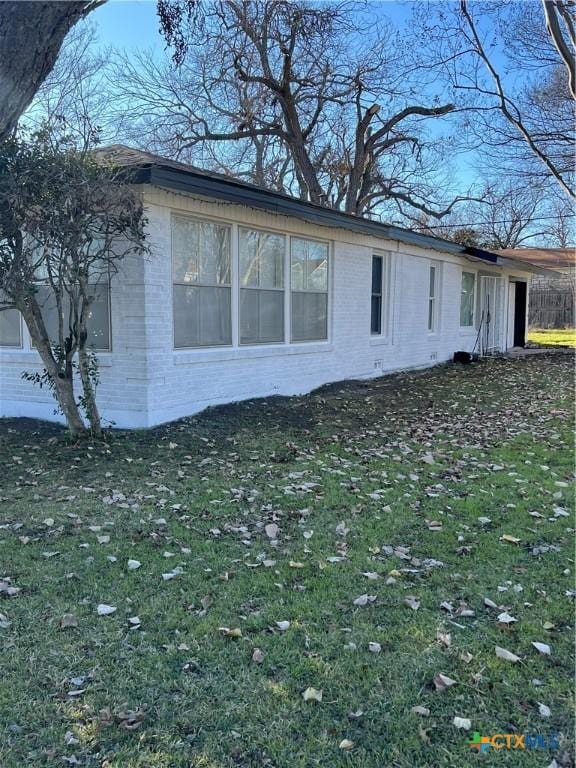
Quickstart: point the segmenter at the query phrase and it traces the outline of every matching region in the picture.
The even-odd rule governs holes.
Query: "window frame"
[[[290,234],[280,231],[238,223],[231,225],[233,230],[237,230],[234,236],[236,247],[231,250],[233,262],[235,250],[237,258],[237,266],[231,270],[232,290],[236,295],[236,301],[237,309],[232,320],[233,329],[232,346],[242,348],[284,345],[288,338],[287,318],[288,312],[286,295],[289,290],[290,277],[289,272],[289,260]],[[240,239],[242,230],[281,237],[284,239],[284,251],[282,261],[282,288],[262,288],[258,286],[242,286],[241,281],[241,268]],[[281,293],[283,298],[282,303],[282,339],[273,341],[261,341],[241,342],[241,294],[243,290],[269,291]],[[234,342],[234,325],[237,325],[236,344]],[[234,281],[235,275],[237,285],[235,290]]]
[[[172,286],[171,293],[172,306],[171,313],[172,352],[184,357],[191,354],[195,357],[203,357],[212,353],[225,355],[243,353],[270,348],[271,352],[289,348],[297,349],[306,345],[321,345],[325,347],[330,346],[332,335],[332,321],[333,281],[332,268],[334,245],[331,240],[288,230],[270,225],[263,226],[244,221],[233,220],[208,213],[189,212],[180,208],[171,208],[170,213],[170,257]],[[174,283],[173,220],[178,217],[226,227],[230,230],[231,285],[221,287],[229,287],[231,291],[231,315],[232,335],[230,344],[179,347],[175,346],[174,303],[174,285],[180,283]],[[285,252],[283,264],[284,278],[284,341],[271,341],[240,343],[240,293],[243,289],[240,284],[240,229],[285,237]],[[291,246],[294,239],[308,241],[325,245],[327,249],[327,287],[325,291],[308,291],[327,296],[326,336],[321,339],[297,340],[293,342],[291,332],[292,314]],[[193,287],[196,283],[185,283]]]
[[[462,330],[475,330],[476,304],[477,282],[477,273],[473,271],[462,269],[461,274],[460,302],[459,315],[459,325]],[[472,298],[471,323],[466,325],[462,325],[462,307],[463,289],[464,275],[471,275],[473,278],[473,283],[471,292]]]
[[[374,250],[371,257],[370,290],[370,336],[372,341],[386,341],[389,337],[390,329],[391,295],[392,255],[390,251],[382,251]],[[380,295],[372,292],[373,284],[373,266],[375,257],[381,259],[382,268],[381,273]],[[377,295],[380,297],[380,330],[376,332],[372,330],[372,298]]]
[[[288,244],[288,285],[289,307],[288,327],[289,331],[286,341],[290,345],[323,343],[324,344],[330,342],[331,332],[331,275],[332,271],[330,266],[333,256],[332,242],[327,240],[301,234],[290,234],[287,236]],[[326,258],[327,262],[326,271],[326,290],[306,289],[301,289],[295,290],[292,285],[292,244],[294,240],[298,240],[316,243],[326,246]],[[293,293],[300,293],[326,296],[326,337],[318,339],[293,339],[292,321],[293,313]]]
[[[232,223],[218,219],[191,214],[179,211],[171,211],[170,220],[170,241],[171,289],[172,347],[173,351],[184,351],[219,349],[228,349],[238,346],[237,341],[238,328],[235,318],[239,313],[238,293],[234,288],[236,280],[238,284],[238,230]],[[229,266],[230,282],[226,283],[214,284],[177,281],[175,276],[174,227],[176,219],[187,219],[199,224],[210,224],[228,229],[229,258],[230,262]],[[181,286],[191,288],[227,288],[230,292],[230,342],[221,344],[205,344],[188,346],[176,346],[175,319],[175,286]]]
[[[18,328],[19,344],[7,344],[0,342],[0,350],[22,350],[24,347],[23,319],[20,311],[14,308],[4,310],[0,310],[0,318],[4,312],[8,312],[12,311],[16,312],[18,320]]]
[[[431,259],[428,263],[428,276],[427,321],[428,335],[434,335],[438,334],[440,327],[441,291],[442,269],[442,262]],[[432,279],[431,281],[432,270],[434,270],[434,290],[432,293]]]

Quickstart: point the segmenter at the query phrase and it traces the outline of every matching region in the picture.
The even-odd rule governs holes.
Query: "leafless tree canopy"
[[[439,176],[441,141],[433,142],[423,129],[425,122],[453,111],[452,103],[422,103],[418,91],[418,78],[396,33],[385,21],[377,24],[352,3],[316,4],[278,0],[220,0],[205,8],[200,22],[195,14],[191,25],[186,24],[187,3],[171,2],[180,14],[170,26],[170,41],[178,34],[177,68],[144,55],[123,58],[113,75],[125,113],[137,118],[131,132],[148,146],[247,178],[255,183],[298,194],[302,199],[365,216],[392,200],[399,210],[414,208],[438,216],[450,208],[437,209]]]
[[[574,182],[574,62],[575,40],[572,14],[576,6],[573,0],[543,0],[488,2],[461,0],[458,5],[451,3],[428,3],[419,7],[417,23],[421,33],[421,56],[433,67],[444,73],[444,84],[453,90],[455,100],[466,112],[464,126],[473,145],[482,147],[494,172],[504,172],[524,182],[541,184],[552,181],[570,198],[576,197]]]

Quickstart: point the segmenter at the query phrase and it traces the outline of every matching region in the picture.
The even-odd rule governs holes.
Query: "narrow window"
[[[0,310],[0,347],[4,346],[11,347],[22,347],[21,328],[21,319],[19,311],[15,309]]]
[[[428,328],[429,332],[433,332],[436,330],[437,322],[437,297],[438,267],[435,265],[430,265],[429,274],[429,288],[428,311]]]
[[[474,323],[475,284],[475,273],[462,272],[460,304],[460,327],[472,327]]]
[[[371,299],[371,334],[379,336],[382,332],[382,313],[383,291],[383,256],[372,256],[372,276]]]
[[[173,220],[172,254],[173,262],[173,284],[174,346],[177,348],[230,345],[232,340],[231,319],[231,263],[230,228],[219,224],[175,216]]]
[[[239,233],[240,285],[240,344],[251,344],[282,342],[284,338],[284,274],[285,236],[277,234],[241,229]]]
[[[327,244],[293,237],[291,243],[291,341],[325,340],[328,336],[328,263],[329,257]]]

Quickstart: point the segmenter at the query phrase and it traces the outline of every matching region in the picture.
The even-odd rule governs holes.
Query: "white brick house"
[[[368,378],[397,370],[428,366],[451,359],[456,350],[472,351],[479,335],[483,347],[499,351],[524,342],[526,291],[531,272],[539,270],[523,263],[368,220],[363,220],[117,145],[106,151],[127,167],[145,200],[151,256],[126,260],[94,310],[93,335],[98,353],[101,378],[97,399],[104,419],[120,427],[146,427],[189,415],[212,405],[256,397],[306,393],[323,384],[350,378]],[[22,372],[40,370],[42,366],[19,315],[0,312],[0,415],[58,419],[51,394],[22,379]]]

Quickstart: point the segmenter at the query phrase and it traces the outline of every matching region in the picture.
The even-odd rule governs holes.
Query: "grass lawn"
[[[540,329],[529,330],[528,335],[528,341],[537,344],[544,346],[563,346],[576,347],[576,329]]]
[[[513,360],[496,360],[327,387],[307,397],[257,401],[221,408],[153,431],[111,434],[107,444],[70,444],[56,427],[15,420],[0,421],[0,614],[0,767],[79,765],[91,768],[425,768],[481,766],[570,766],[571,760],[574,610],[572,380],[572,356],[546,355]],[[558,748],[473,752],[467,743],[474,734],[540,734],[558,739]],[[496,657],[497,645],[521,658],[515,663]],[[321,701],[302,698],[308,687],[321,692]],[[470,731],[454,726],[454,717],[470,720]],[[97,615],[100,603],[115,609],[110,615]],[[551,654],[538,652],[533,642],[549,645]]]

